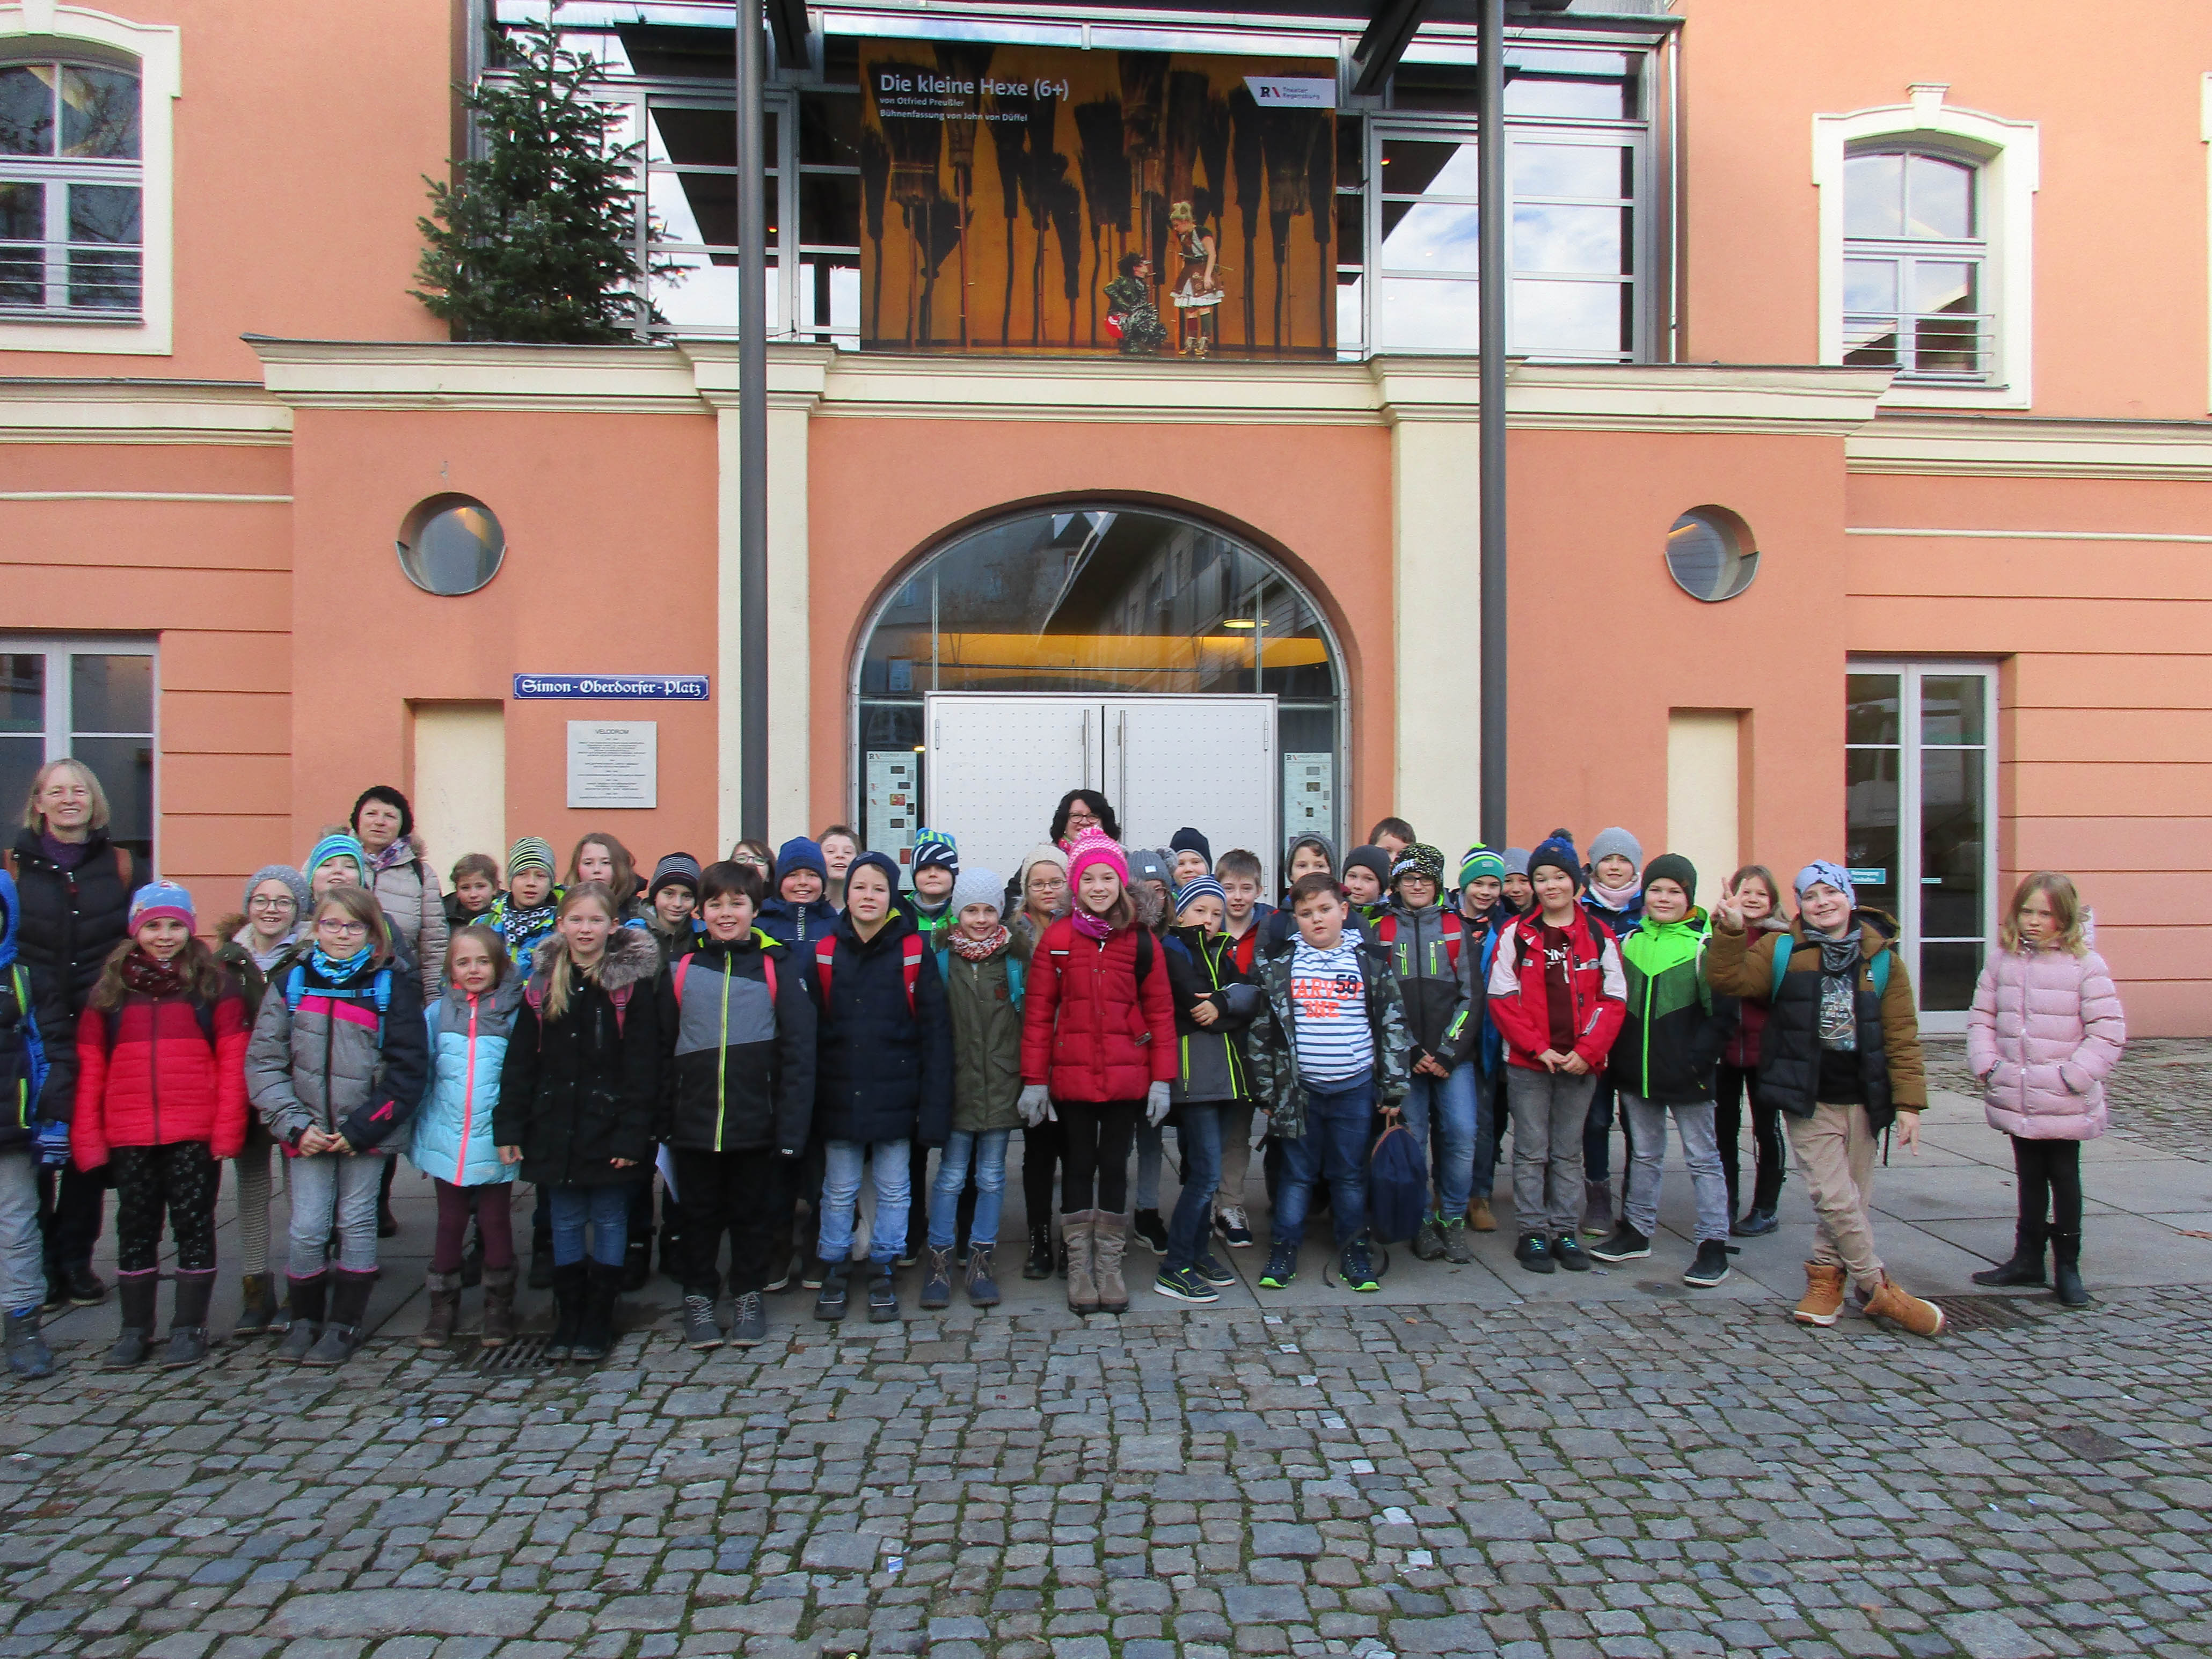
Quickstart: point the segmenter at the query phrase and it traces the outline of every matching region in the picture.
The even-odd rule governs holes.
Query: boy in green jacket
[[[1656,1230],[1669,1115],[1680,1134],[1696,1195],[1698,1250],[1683,1281],[1694,1287],[1715,1286],[1728,1277],[1730,1211],[1716,1134],[1713,1085],[1716,1066],[1738,1017],[1736,999],[1715,993],[1702,972],[1705,914],[1694,907],[1697,873],[1686,857],[1662,853],[1644,872],[1643,915],[1620,944],[1626,982],[1626,1015],[1607,1060],[1631,1131],[1632,1156],[1621,1218],[1608,1237],[1589,1249],[1593,1259],[1611,1263],[1647,1257]]]

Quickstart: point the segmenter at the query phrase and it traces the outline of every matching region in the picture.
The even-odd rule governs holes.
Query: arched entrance
[[[1051,805],[1066,788],[1087,784],[1113,798],[1133,845],[1161,846],[1181,823],[1206,830],[1217,854],[1242,843],[1260,854],[1272,878],[1286,836],[1310,827],[1339,842],[1345,770],[1343,657],[1318,605],[1279,562],[1220,527],[1160,507],[1098,501],[1022,512],[961,532],[919,561],[877,608],[856,664],[853,690],[857,825],[864,844],[898,855],[923,822],[958,836],[965,861],[1007,871],[1045,832]]]

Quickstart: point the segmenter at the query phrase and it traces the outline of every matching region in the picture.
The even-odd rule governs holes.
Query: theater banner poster
[[[861,343],[872,349],[1236,358],[1333,356],[1335,302],[1335,68],[1332,62],[990,44],[872,40],[863,42]]]

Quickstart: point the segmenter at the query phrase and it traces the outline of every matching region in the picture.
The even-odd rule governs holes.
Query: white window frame
[[[1845,161],[1853,147],[1876,143],[1892,148],[1919,141],[1976,163],[1979,229],[1986,246],[1981,305],[1991,316],[1996,354],[1987,381],[1933,382],[1898,380],[1881,400],[1888,408],[2027,408],[2033,405],[2033,201],[2039,185],[2039,129],[2036,122],[2008,120],[1945,105],[1946,85],[1920,82],[1910,88],[1908,103],[1813,118],[1813,181],[1818,192],[1819,257],[1819,361],[1839,366],[1844,358]]]
[[[144,656],[151,660],[150,730],[145,734],[151,746],[149,835],[154,854],[153,868],[158,870],[161,820],[162,747],[160,734],[161,687],[158,641],[148,635],[0,634],[0,655],[41,655],[46,658],[43,735],[43,763],[70,757],[72,737],[137,736],[140,733],[74,733],[70,658],[78,655]],[[13,813],[20,810],[21,802],[0,802],[0,812]]]
[[[181,32],[176,26],[143,24],[50,0],[26,0],[0,10],[0,62],[55,58],[133,67],[140,80],[142,287],[140,312],[130,320],[100,321],[70,316],[0,322],[0,350],[166,356],[173,351],[173,100],[181,94]]]

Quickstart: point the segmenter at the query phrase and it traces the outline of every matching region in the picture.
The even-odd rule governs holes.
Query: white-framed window
[[[170,26],[142,25],[46,0],[0,12],[0,349],[165,355],[172,344],[171,102],[179,91],[179,31]]]
[[[1898,376],[1885,400],[1893,406],[2025,408],[2032,404],[2033,208],[2040,166],[2038,127],[1946,106],[1942,85],[1919,84],[1904,105],[1814,118],[1814,181],[1820,192],[1820,356],[1822,362],[1894,368]]]
[[[157,688],[155,648],[151,640],[90,636],[0,635],[0,817],[17,821],[37,770],[49,760],[70,757],[85,763],[100,781],[110,803],[112,838],[154,867]]]

